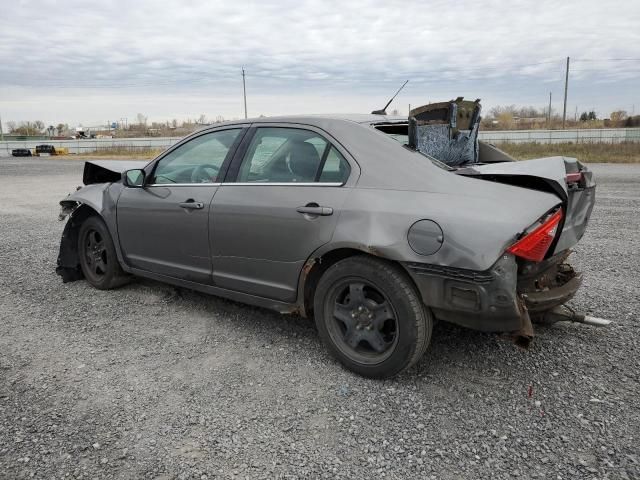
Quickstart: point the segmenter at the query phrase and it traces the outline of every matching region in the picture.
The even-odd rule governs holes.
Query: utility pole
[[[551,112],[552,96],[552,92],[549,92],[549,98],[548,117],[548,127],[550,130],[551,126]]]
[[[3,132],[1,116],[0,119],[0,141],[4,141],[4,136]]]
[[[569,71],[570,57],[567,57],[566,66],[565,85],[564,94],[564,98],[563,119],[562,128],[565,129],[566,113],[567,101],[568,81]]]
[[[244,105],[244,109],[245,119],[247,119],[247,109],[246,92],[245,73],[245,71],[243,67],[242,69],[243,89]]]

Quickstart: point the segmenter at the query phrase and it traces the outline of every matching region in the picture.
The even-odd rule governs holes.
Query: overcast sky
[[[565,57],[572,57],[567,111],[596,109],[601,116],[619,108],[640,113],[640,2],[635,0],[531,1],[386,1],[344,0],[214,1],[110,0],[105,2],[5,0],[0,10],[0,112],[3,122],[40,119],[47,123],[94,124],[128,118],[130,123],[139,111],[154,120],[195,118],[199,116],[234,118],[243,116],[241,67],[247,70],[248,116],[300,113],[365,112],[381,107],[406,78],[411,81],[392,106],[406,114],[408,107],[462,96],[482,99],[485,109],[498,104],[545,106],[552,90],[554,109],[562,110]]]

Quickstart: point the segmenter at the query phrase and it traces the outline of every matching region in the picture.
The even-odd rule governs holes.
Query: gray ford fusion
[[[578,290],[582,277],[565,261],[584,232],[595,201],[595,183],[590,171],[574,158],[553,157],[517,162],[498,149],[477,139],[480,103],[457,100],[413,109],[408,118],[373,115],[276,117],[231,122],[205,127],[168,149],[151,162],[86,161],[82,187],[61,201],[61,219],[69,216],[62,236],[57,271],[65,282],[83,278],[99,290],[119,287],[137,275],[254,305],[314,318],[320,337],[332,354],[349,369],[367,377],[388,378],[414,365],[429,346],[433,322],[440,320],[482,331],[506,334],[525,347],[533,338],[533,323],[571,320],[589,323],[589,318],[563,306]]]

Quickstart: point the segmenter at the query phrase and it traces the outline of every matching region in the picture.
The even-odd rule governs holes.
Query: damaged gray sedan
[[[250,304],[314,318],[321,338],[333,355],[348,368],[366,377],[391,377],[417,363],[430,343],[433,322],[441,320],[482,331],[507,334],[525,347],[533,336],[532,322],[586,319],[561,306],[575,295],[582,278],[566,261],[572,247],[583,236],[595,199],[595,184],[590,171],[574,158],[556,157],[517,162],[493,146],[477,141],[480,103],[460,100],[413,109],[409,118],[395,118],[384,115],[280,117],[240,121],[203,128],[149,162],[94,161],[85,163],[84,186],[63,200],[61,218],[71,215],[63,232],[57,270],[65,282],[84,278],[99,290],[118,287],[137,275]]]

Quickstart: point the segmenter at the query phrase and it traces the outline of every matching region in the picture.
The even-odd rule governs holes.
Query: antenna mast
[[[379,110],[375,110],[371,113],[373,114],[386,115],[386,110],[387,108],[406,85],[409,81],[410,80],[406,80],[404,83],[391,98],[387,103],[383,109]]]
[[[246,90],[245,75],[245,71],[243,67],[242,69],[243,89],[244,105],[244,109],[245,119],[247,119],[247,109]]]

